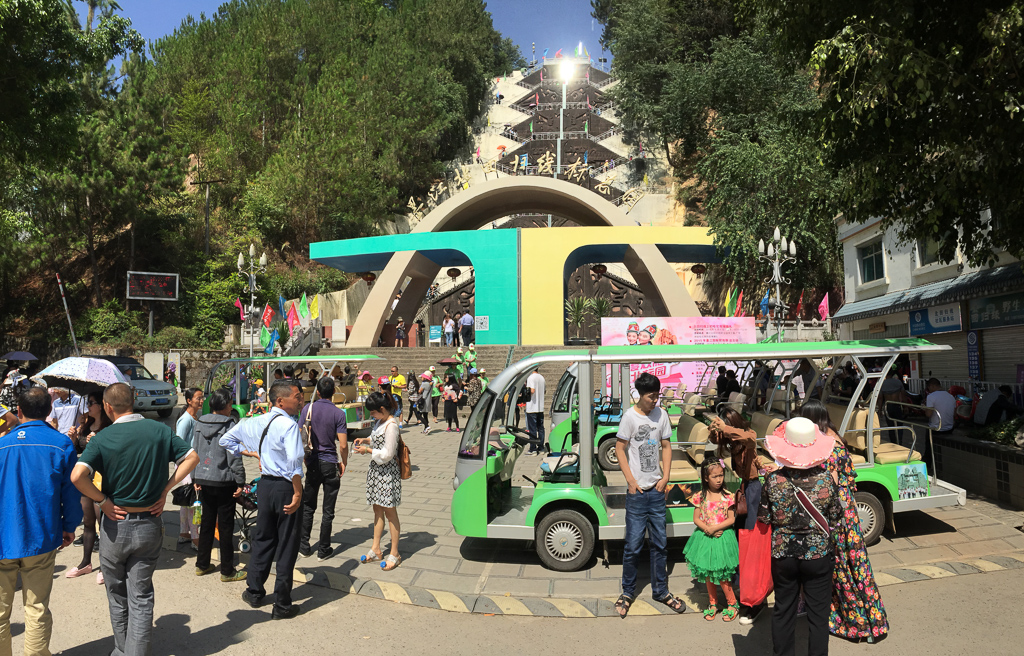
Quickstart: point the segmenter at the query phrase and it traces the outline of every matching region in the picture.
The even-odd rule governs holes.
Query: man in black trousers
[[[220,438],[220,444],[233,453],[259,457],[262,475],[256,490],[259,509],[246,588],[241,598],[254,609],[262,605],[266,592],[264,585],[268,578],[276,556],[277,576],[275,586],[276,598],[272,613],[272,619],[289,619],[299,614],[300,608],[291,602],[292,574],[297,557],[300,537],[301,515],[297,514],[302,502],[302,465],[304,451],[298,427],[292,417],[298,415],[303,399],[301,388],[295,380],[287,379],[273,383],[268,397],[272,408],[269,413],[240,423]]]

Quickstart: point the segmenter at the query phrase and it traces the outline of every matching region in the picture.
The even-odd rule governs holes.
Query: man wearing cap
[[[775,654],[792,654],[795,650],[797,603],[802,588],[807,610],[808,629],[808,655],[813,656],[828,654],[829,617],[831,605],[835,548],[830,528],[840,522],[842,513],[836,484],[824,466],[834,447],[834,438],[821,432],[811,420],[798,416],[782,424],[765,441],[766,448],[781,468],[772,466],[764,468],[765,482],[758,514],[759,520],[771,526],[771,570],[775,594],[775,605],[772,620],[772,635]]]
[[[391,392],[397,404],[397,410],[394,416],[398,422],[400,428],[402,424],[403,405],[402,398],[402,392],[405,388],[407,384],[406,378],[399,371],[397,366],[392,366],[389,380]]]
[[[438,420],[438,414],[441,397],[441,392],[442,380],[437,376],[435,366],[431,365],[428,370],[431,375],[432,384],[430,401],[432,414],[435,422]]]
[[[457,349],[453,357],[455,358],[457,362],[454,366],[455,374],[460,382],[460,384],[465,377],[468,370],[463,349],[460,345]]]

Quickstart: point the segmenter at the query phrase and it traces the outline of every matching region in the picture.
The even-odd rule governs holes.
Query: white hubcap
[[[583,540],[582,532],[575,524],[565,521],[554,523],[548,530],[545,543],[548,553],[560,561],[569,561],[578,556],[582,550]]]

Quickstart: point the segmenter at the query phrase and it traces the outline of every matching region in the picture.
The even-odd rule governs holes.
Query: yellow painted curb
[[[532,616],[533,614],[525,604],[514,598],[510,597],[503,597],[487,596],[505,615],[523,615]]]
[[[641,615],[661,615],[661,612],[650,604],[645,601],[639,599],[635,599],[629,610],[630,615],[638,614]]]
[[[1024,562],[1024,554],[1004,553],[1006,554],[998,554],[998,555],[1007,557],[1012,558],[1021,562]]]
[[[935,566],[925,565],[907,565],[902,568],[916,571],[930,578],[935,579],[957,576],[956,574]]]
[[[593,613],[583,605],[573,600],[561,598],[545,598],[544,600],[554,606],[564,617],[585,618],[595,617]]]
[[[432,595],[442,609],[447,611],[465,613],[470,612],[470,610],[458,596],[450,592],[431,590],[425,590]]]
[[[901,579],[883,572],[875,572],[874,575],[875,581],[877,585],[882,586],[893,585],[903,583]]]
[[[982,560],[970,560],[965,563],[984,572],[1000,571],[1005,569],[1004,567],[990,561]]]
[[[354,589],[353,582],[351,578],[345,575],[333,571],[327,570],[324,573],[331,588],[348,593],[353,593]]]
[[[385,599],[395,602],[412,605],[412,602],[406,590],[401,586],[395,583],[386,581],[375,580],[374,582],[378,585]]]

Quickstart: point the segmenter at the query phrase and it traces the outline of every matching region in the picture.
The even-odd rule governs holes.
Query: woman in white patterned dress
[[[397,507],[401,501],[401,479],[398,457],[398,447],[400,436],[400,429],[393,413],[398,409],[392,395],[375,392],[369,396],[365,403],[365,408],[376,422],[370,436],[365,438],[359,438],[354,441],[354,453],[371,456],[367,477],[367,501],[374,509],[374,530],[371,550],[359,559],[363,563],[382,561],[380,567],[387,572],[401,565],[401,557],[398,552],[400,529]],[[391,549],[387,557],[383,556],[381,541],[384,533],[385,519],[390,527]]]

